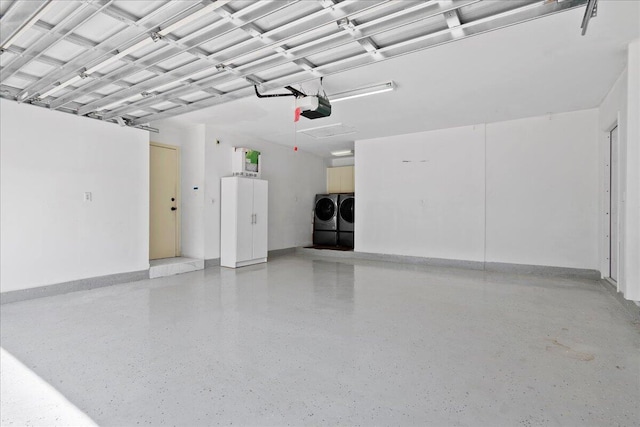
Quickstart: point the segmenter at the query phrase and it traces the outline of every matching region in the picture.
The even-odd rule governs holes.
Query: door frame
[[[619,117],[612,125],[607,128],[606,135],[605,166],[605,183],[604,188],[605,194],[604,201],[605,225],[604,229],[605,233],[606,263],[606,274],[604,274],[604,278],[617,287],[620,280],[620,276],[621,256],[622,248],[620,244],[620,210],[621,206],[620,199],[620,138]],[[611,135],[616,128],[618,129],[618,158],[616,174],[618,179],[617,212],[618,213],[617,230],[618,241],[617,262],[618,271],[616,273],[617,280],[612,278],[611,270],[612,260],[611,261],[612,249],[611,229],[612,223],[612,206],[611,202],[613,197],[612,190],[612,179],[614,171],[612,169],[612,157],[613,149]]]
[[[176,150],[176,163],[177,161],[176,170],[177,178],[176,201],[176,205],[178,208],[176,211],[176,240],[175,257],[181,257],[181,212],[182,208],[181,201],[181,151],[179,146],[172,145],[150,141],[150,146],[155,146],[161,148]],[[151,211],[149,208],[149,216],[151,215]],[[150,245],[150,235],[149,237],[149,247]],[[151,170],[149,170],[149,174],[151,174]]]

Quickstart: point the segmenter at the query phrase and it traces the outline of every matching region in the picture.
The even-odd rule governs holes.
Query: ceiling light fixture
[[[23,34],[37,22],[53,5],[55,3],[51,0],[48,0],[44,5],[30,20],[26,23],[13,35],[0,47],[0,50],[3,51],[9,48],[15,41],[19,37]]]
[[[85,77],[104,67],[118,61],[131,53],[155,42],[164,36],[188,24],[212,11],[221,7],[231,0],[218,0],[214,2],[194,13],[185,17],[161,30],[156,33],[152,33],[139,42],[127,48],[106,60],[88,69],[83,73]],[[78,76],[58,85],[41,95],[40,98],[45,98],[62,89],[78,81]]]
[[[351,155],[353,154],[353,150],[342,150],[340,151],[333,151],[332,150],[331,155],[338,157],[346,156]]]
[[[331,103],[333,103],[356,98],[387,92],[395,90],[396,84],[392,81],[383,83],[364,87],[352,90],[341,92],[328,96]]]

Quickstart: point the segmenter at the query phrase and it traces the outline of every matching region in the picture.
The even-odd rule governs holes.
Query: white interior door
[[[619,169],[619,152],[618,127],[615,127],[610,134],[610,215],[610,270],[610,278],[617,282],[618,278],[619,235],[619,179],[618,175]]]
[[[268,243],[268,229],[267,225],[268,221],[268,182],[261,180],[254,180],[253,203],[254,220],[253,229],[253,258],[267,258]]]
[[[240,178],[237,180],[238,184],[237,195],[238,199],[237,204],[238,213],[237,218],[237,262],[247,261],[253,259],[253,232],[252,228],[253,220],[253,180]]]

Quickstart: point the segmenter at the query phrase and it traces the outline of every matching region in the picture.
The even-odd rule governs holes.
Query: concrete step
[[[204,260],[202,259],[189,258],[185,257],[177,257],[173,258],[169,258],[154,260],[150,261],[150,266],[149,275],[150,279],[175,275],[204,269]]]

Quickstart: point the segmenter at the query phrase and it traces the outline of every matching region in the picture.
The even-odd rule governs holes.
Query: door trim
[[[155,146],[160,148],[171,149],[175,150],[176,152],[177,169],[176,171],[177,175],[176,204],[178,208],[176,218],[176,240],[175,257],[181,257],[181,213],[182,209],[181,198],[181,151],[179,146],[172,145],[150,141],[150,146]]]
[[[604,188],[605,194],[604,203],[605,225],[604,229],[605,235],[606,259],[606,274],[602,275],[617,287],[620,280],[620,264],[621,260],[620,231],[620,194],[617,195],[617,211],[618,215],[617,230],[618,245],[617,258],[617,273],[616,271],[617,280],[612,278],[612,218],[612,203],[613,195],[612,180],[614,171],[612,169],[613,160],[612,156],[613,150],[611,135],[616,128],[618,129],[618,151],[620,147],[619,122],[619,115],[617,120],[606,129],[605,172],[605,184]],[[618,191],[620,187],[620,153],[618,152],[618,166],[616,172],[618,181]]]

